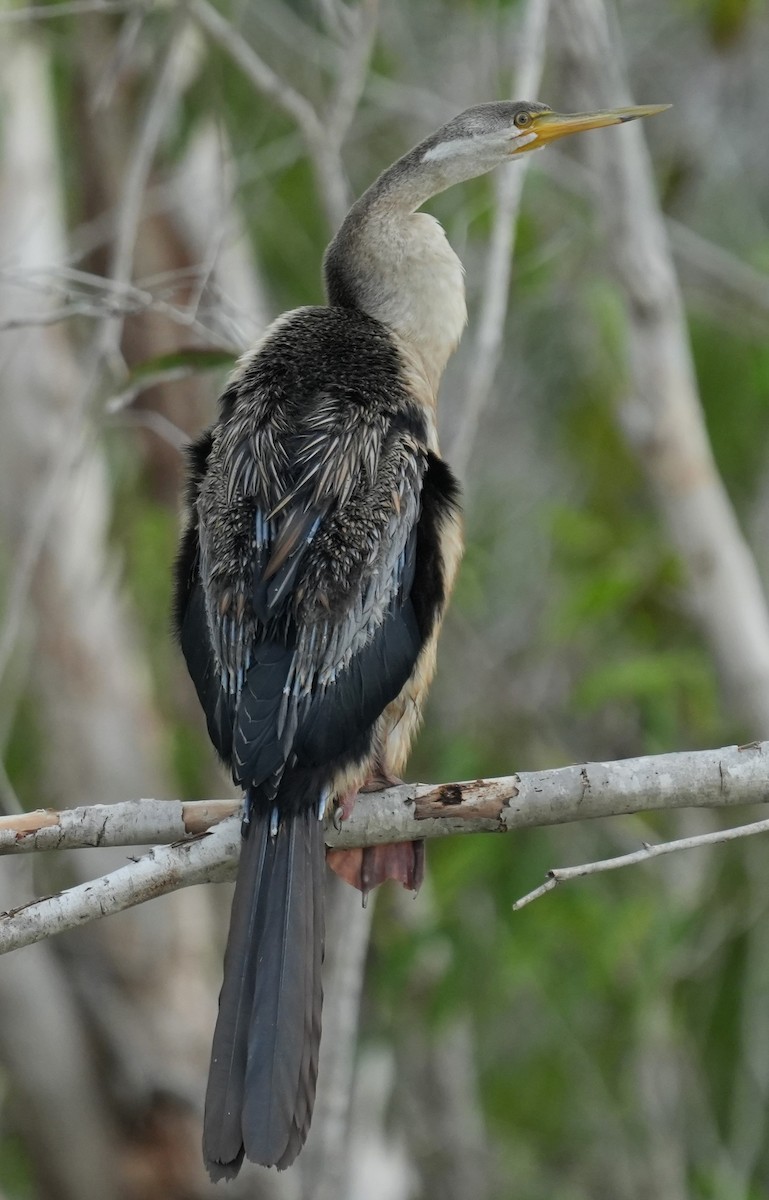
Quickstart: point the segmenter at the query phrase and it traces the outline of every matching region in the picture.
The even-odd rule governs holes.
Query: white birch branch
[[[439,785],[406,785],[363,796],[341,829],[328,828],[327,845],[340,848],[472,832],[507,832],[521,828],[681,807],[728,807],[766,802],[769,798],[769,741],[744,746],[587,764],[487,780]],[[127,844],[136,840],[185,837],[218,820],[212,833],[151,851],[141,859],[102,878],[0,916],[0,954],[184,886],[233,876],[240,843],[238,815],[228,815],[239,807],[234,801],[209,801],[204,804],[144,801],[137,803],[75,810],[68,814],[36,813],[25,818],[7,817],[0,822],[0,838],[5,849]]]
[[[423,838],[434,838],[462,832],[503,832],[583,820],[681,808],[720,808],[763,803],[769,800],[769,741],[702,751],[690,751],[613,761],[581,764],[490,779],[440,784],[406,784],[361,796],[349,819],[338,828],[328,827],[325,840],[330,848],[347,848]],[[56,849],[126,846],[178,841],[197,836],[241,810],[239,799],[218,799],[199,802],[144,800],[107,805],[91,805],[67,811],[43,810],[0,818],[0,854]]]
[[[45,809],[0,818],[0,854],[30,851],[137,846],[178,841],[203,833],[226,817],[236,814],[241,809],[241,801],[232,799],[185,803],[179,801],[143,800],[122,803],[90,805],[64,811]]]

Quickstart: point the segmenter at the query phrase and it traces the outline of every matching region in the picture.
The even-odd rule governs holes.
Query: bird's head
[[[422,160],[425,164],[442,162],[459,164],[464,160],[469,175],[479,174],[512,157],[547,145],[556,140],[574,133],[626,122],[661,112],[671,106],[665,104],[629,107],[577,114],[561,114],[538,102],[519,101],[482,104],[468,109],[451,120],[422,145]]]

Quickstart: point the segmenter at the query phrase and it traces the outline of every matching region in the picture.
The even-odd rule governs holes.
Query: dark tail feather
[[[213,1181],[236,1176],[245,1155],[251,1161],[284,1168],[294,1161],[307,1136],[314,1098],[320,1033],[322,991],[324,846],[322,824],[313,811],[284,818],[275,837],[270,837],[268,816],[253,816],[243,845],[232,911],[206,1097],[203,1145],[205,1162]]]

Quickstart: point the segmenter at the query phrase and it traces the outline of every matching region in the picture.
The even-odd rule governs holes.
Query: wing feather
[[[242,785],[256,787],[279,774],[290,760],[298,768],[327,766],[365,734],[408,679],[424,642],[410,599],[427,450],[410,423],[340,395],[319,395],[292,427],[283,411],[271,423],[262,415],[250,432],[227,425],[218,442],[214,436],[209,472],[201,484],[198,502],[201,594],[192,594],[191,610],[200,624],[203,595],[213,657],[198,666],[199,690],[220,746],[230,748],[233,777]],[[216,521],[223,505],[238,516],[223,530]],[[195,659],[194,637],[189,639],[189,657]],[[260,461],[256,452],[266,452],[268,462]]]

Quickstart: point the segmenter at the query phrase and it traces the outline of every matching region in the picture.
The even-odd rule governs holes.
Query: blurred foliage
[[[481,1101],[492,1141],[499,1200],[680,1200],[756,1200],[769,1194],[769,981],[755,960],[767,937],[768,874],[760,868],[761,849],[729,848],[567,885],[514,916],[510,906],[554,865],[606,856],[692,828],[679,813],[580,829],[527,831],[511,837],[457,837],[430,846],[428,893],[417,919],[405,924],[391,895],[383,895],[377,914],[363,1037],[398,1037],[399,1027],[417,1027],[432,1045],[455,1014],[469,1014],[477,1040]],[[463,779],[567,762],[722,744],[742,738],[686,600],[679,568],[616,419],[624,383],[624,316],[606,270],[587,200],[534,171],[517,230],[517,269],[494,412],[487,416],[466,490],[470,542],[440,654],[440,671],[410,775],[427,779]],[[217,50],[200,51],[194,85],[186,89],[155,172],[161,181],[173,175],[202,125],[212,120],[231,149],[238,207],[272,311],[321,300],[320,263],[328,232],[297,133]],[[748,33],[768,41],[766,10],[749,0],[681,0],[678,5],[626,6],[646,59],[629,58],[641,81],[656,71],[659,95],[678,99],[705,124],[700,146],[655,126],[660,169],[705,235],[749,238],[752,261],[767,263],[769,239],[742,191],[727,227],[717,219],[718,169],[708,158],[724,128],[715,96],[712,119],[700,113],[699,73],[729,51],[734,74],[749,67]],[[176,513],[151,497],[142,442],[112,431],[107,442],[116,500],[112,534],[153,678],[170,768],[180,795],[204,795],[212,755],[169,635],[170,569],[176,538]],[[761,502],[769,436],[769,357],[764,328],[735,329],[698,304],[690,326],[702,398],[717,460],[742,519],[751,522]],[[373,65],[381,78],[467,102],[483,99],[443,82],[438,70],[451,47],[429,42],[441,22],[464,31],[492,23],[513,4],[458,1],[387,15]],[[73,229],[89,216],[78,103],[78,39],[89,26],[71,17],[38,32],[51,49],[67,211]],[[349,139],[348,165],[356,187],[366,186],[387,159],[412,143],[429,125],[407,98],[384,112],[369,98]],[[223,5],[265,55],[317,99],[328,73],[290,44],[291,20],[311,25],[317,14],[310,4],[278,5],[282,33],[242,5]],[[490,185],[483,179],[433,204],[467,261],[469,292],[476,302],[491,211]],[[28,699],[21,698],[8,738],[7,772],[17,792],[34,804],[41,732]],[[147,101],[155,52],[167,34],[167,18],[155,12],[141,34],[142,64],[127,80],[124,117],[129,124]],[[444,389],[447,427],[461,402],[468,339]],[[25,1198],[6,1141],[0,1168],[8,1200]],[[202,365],[181,352],[147,358],[141,372]],[[753,1147],[745,1143],[737,1117],[749,1110],[756,1132]],[[107,43],[121,27],[116,17],[100,26]]]

